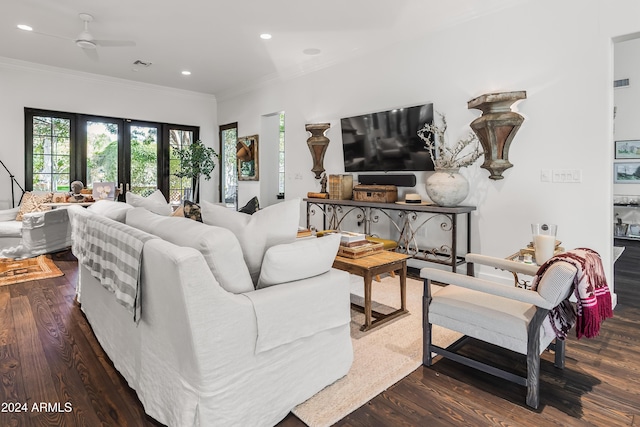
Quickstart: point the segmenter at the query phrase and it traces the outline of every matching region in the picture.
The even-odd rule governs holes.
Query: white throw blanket
[[[133,314],[134,321],[139,323],[141,306],[139,285],[140,281],[142,253],[145,241],[158,237],[101,216],[93,215],[76,215],[73,224],[73,252],[78,259],[103,286],[114,294],[116,300]]]

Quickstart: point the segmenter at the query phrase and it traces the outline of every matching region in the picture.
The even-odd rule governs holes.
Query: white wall
[[[92,75],[0,58],[0,125],[2,132],[0,143],[0,157],[24,187],[24,108],[28,107],[75,113],[82,113],[196,126],[200,126],[200,138],[219,152],[216,104],[215,98],[207,95]],[[204,200],[215,201],[219,197],[217,169],[209,181],[201,181],[201,195]],[[0,169],[0,208],[11,207],[11,188],[5,171]]]
[[[612,283],[612,171],[613,49],[612,38],[639,30],[640,25],[632,18],[640,13],[640,4],[631,0],[616,2],[615,9],[603,0],[542,1],[519,2],[509,9],[454,26],[437,33],[288,81],[274,82],[271,86],[217,100],[220,123],[238,121],[242,134],[256,129],[262,113],[286,110],[287,198],[304,197],[308,191],[318,191],[319,185],[311,173],[312,161],[306,145],[305,123],[331,122],[327,135],[331,141],[325,159],[327,173],[341,173],[343,169],[339,119],[350,115],[433,101],[437,110],[448,115],[450,137],[457,138],[468,131],[468,124],[480,114],[467,109],[467,101],[486,92],[526,90],[529,98],[516,105],[525,120],[511,147],[510,158],[515,167],[506,171],[502,181],[492,181],[478,163],[464,172],[471,182],[471,194],[464,203],[479,207],[473,216],[473,251],[496,256],[506,256],[530,241],[530,223],[543,221],[557,223],[559,238],[567,248],[589,246],[602,254],[608,278]],[[577,185],[540,182],[540,169],[582,169],[582,182]],[[425,173],[418,173],[418,191],[425,197],[424,185]],[[482,269],[481,275],[500,274],[491,269]]]

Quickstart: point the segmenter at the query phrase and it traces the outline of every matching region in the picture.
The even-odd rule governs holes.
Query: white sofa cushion
[[[263,259],[262,266],[258,282],[257,288],[263,288],[282,283],[294,281],[319,275],[330,270],[338,250],[340,239],[340,234],[333,234],[320,238],[304,239],[287,244],[275,245],[267,250]]]
[[[23,226],[21,221],[16,221],[14,217],[14,220],[8,221],[0,221],[0,237],[21,237],[22,226]]]
[[[213,275],[227,292],[242,293],[254,290],[254,286],[243,258],[242,250],[238,241],[231,231],[223,228],[209,226],[187,218],[169,217],[158,215],[141,208],[134,208],[126,212],[126,224],[155,235],[178,246],[189,247],[196,249],[202,253]]]
[[[20,207],[16,207],[14,208],[0,211],[0,221],[15,221],[20,209]]]
[[[231,231],[237,238],[242,248],[243,255],[253,281],[257,285],[263,259],[267,249],[275,245],[294,242],[297,235],[300,213],[300,200],[298,198],[269,206],[251,215],[235,211],[227,208],[203,201],[201,205],[203,222],[207,224],[222,227]]]
[[[130,209],[134,208],[132,204],[118,202],[109,200],[98,200],[87,208],[94,213],[101,215],[119,222],[124,223],[126,218],[126,212]]]
[[[170,204],[168,204],[166,199],[160,190],[156,190],[151,194],[149,196],[145,197],[129,192],[126,193],[125,197],[127,203],[135,207],[142,207],[157,214],[167,216],[171,214],[172,210]]]

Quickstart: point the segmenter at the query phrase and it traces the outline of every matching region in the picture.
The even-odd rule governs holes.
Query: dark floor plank
[[[34,425],[47,426],[74,426],[73,420],[68,412],[62,412],[51,410],[48,404],[58,405],[64,401],[57,393],[53,380],[52,373],[39,338],[38,328],[29,299],[24,295],[11,300],[12,309],[22,370],[22,378],[25,384],[26,403],[29,409],[29,414]],[[34,290],[33,286],[28,290]]]

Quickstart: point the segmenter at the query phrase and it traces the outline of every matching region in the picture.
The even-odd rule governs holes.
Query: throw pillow
[[[93,212],[119,222],[124,223],[126,217],[126,213],[129,209],[133,209],[133,206],[129,204],[108,200],[98,200],[88,207],[87,209]]]
[[[197,204],[187,200],[185,200],[183,209],[184,217],[194,220],[198,222],[203,222],[201,212],[201,207]]]
[[[222,288],[229,292],[236,293],[241,293],[255,290],[254,286],[243,258],[241,246],[235,236],[228,230],[223,228],[210,226],[183,218],[163,217],[140,208],[134,208],[127,213],[126,224],[155,235],[178,246],[191,247],[201,252],[212,273]]]
[[[171,214],[172,210],[165,197],[160,190],[156,190],[146,198],[128,191],[125,196],[127,203],[135,207],[142,207],[157,214],[167,216]]]
[[[15,219],[18,221],[21,221],[24,214],[28,213],[37,212],[42,212],[46,211],[51,210],[51,206],[44,206],[43,203],[52,203],[53,193],[38,194],[30,192],[26,192],[23,197],[21,205],[18,213]]]
[[[340,244],[340,234],[333,234],[321,238],[303,239],[292,243],[273,246],[266,251],[263,261],[257,287],[258,289],[315,276],[325,273],[331,269]]]
[[[237,237],[254,284],[257,284],[265,252],[271,247],[279,244],[295,242],[300,216],[300,199],[295,199],[275,204],[260,210],[253,215],[249,215],[204,201],[202,203],[202,217],[205,224],[227,228]]]
[[[248,214],[253,214],[259,210],[259,203],[258,198],[254,196],[252,199],[247,202],[244,206],[237,210],[241,212]]]

